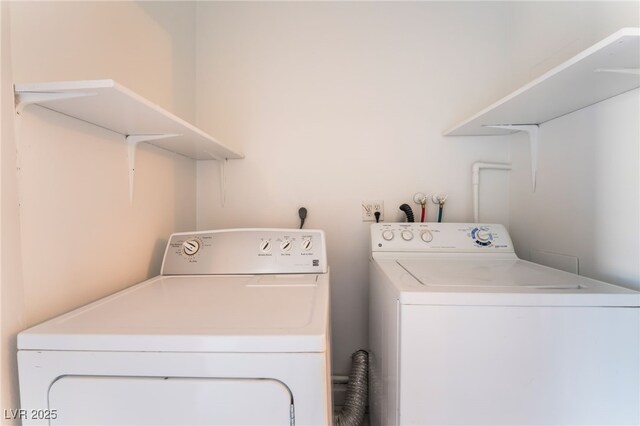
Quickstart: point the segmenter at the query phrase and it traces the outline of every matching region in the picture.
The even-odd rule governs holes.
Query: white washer
[[[332,405],[330,383],[329,280],[324,232],[315,230],[265,229],[237,229],[173,234],[167,244],[161,275],[22,332],[18,336],[18,361],[23,424],[126,425],[138,424],[299,425],[326,425],[332,423]]]
[[[371,425],[461,425],[640,424],[640,293],[518,259],[506,229],[500,225],[436,223],[391,223],[371,225],[372,254],[370,264]]]

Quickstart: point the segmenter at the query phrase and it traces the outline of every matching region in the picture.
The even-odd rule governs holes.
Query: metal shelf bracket
[[[640,75],[640,68],[599,68],[593,71],[596,72],[605,72],[623,74],[636,75]]]
[[[229,158],[224,158],[215,155],[205,150],[205,153],[210,156],[213,160],[218,161],[220,177],[219,182],[220,202],[222,207],[226,206],[225,205],[226,199],[226,165]]]
[[[176,134],[151,134],[147,135],[126,135],[125,138],[128,148],[128,161],[129,195],[129,201],[131,206],[133,203],[134,184],[135,174],[135,157],[137,145],[142,142],[144,142],[174,137],[180,135]]]
[[[538,154],[538,141],[539,125],[535,124],[531,124],[527,125],[486,125],[485,127],[504,129],[525,132],[529,135],[530,149],[531,168],[532,186],[532,191],[535,192],[536,188],[536,178]]]
[[[77,98],[89,96],[94,96],[98,93],[92,92],[23,92],[15,94],[15,106],[16,112],[19,116],[25,107],[32,104],[46,104],[47,102],[60,100]]]

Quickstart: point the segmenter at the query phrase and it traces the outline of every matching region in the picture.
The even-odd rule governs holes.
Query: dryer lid
[[[324,274],[301,274],[296,275],[228,276],[175,276],[154,278],[20,333],[18,339],[18,349],[47,350],[214,352],[325,352],[328,322],[328,276]]]

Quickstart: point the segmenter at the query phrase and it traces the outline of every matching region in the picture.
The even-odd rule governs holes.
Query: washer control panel
[[[324,232],[319,230],[275,229],[228,229],[197,232],[172,234],[167,245],[161,271],[161,275],[273,274],[304,273],[327,273],[326,247]]]
[[[497,224],[442,223],[441,223],[377,223],[371,225],[371,251],[394,252],[481,252],[514,252],[513,246],[507,231],[503,225]]]

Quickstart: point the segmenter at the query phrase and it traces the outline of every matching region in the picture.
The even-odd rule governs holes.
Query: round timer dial
[[[182,249],[185,255],[192,256],[194,255],[199,251],[200,247],[200,242],[196,239],[191,239],[184,242],[183,241],[182,248]]]
[[[484,247],[492,245],[493,237],[492,233],[490,232],[488,228],[482,227],[477,227],[472,229],[471,234],[471,238],[475,241],[476,245]]]

